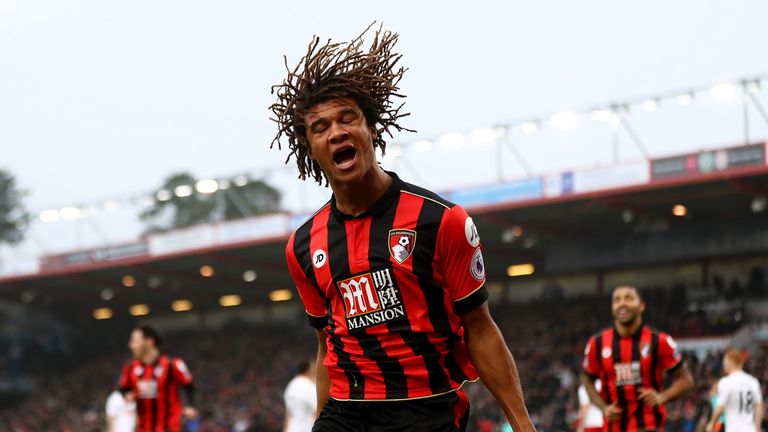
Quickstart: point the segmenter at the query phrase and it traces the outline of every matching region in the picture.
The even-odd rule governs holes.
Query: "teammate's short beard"
[[[614,318],[622,325],[625,326],[635,323],[639,316],[639,312],[634,312],[630,311],[629,314],[628,318],[627,318],[623,320],[617,317]]]

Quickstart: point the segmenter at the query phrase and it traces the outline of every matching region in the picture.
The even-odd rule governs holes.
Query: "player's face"
[[[305,114],[306,136],[308,142],[310,157],[319,164],[332,186],[347,183],[359,182],[371,170],[376,168],[376,160],[373,145],[373,140],[376,135],[375,127],[369,126],[362,111],[356,102],[349,98],[338,98],[319,103],[313,107]]]
[[[145,338],[142,332],[138,330],[134,330],[131,334],[128,345],[131,351],[134,358],[139,358],[143,356],[147,351],[149,349],[150,341],[149,339]]]
[[[642,312],[644,311],[645,305],[634,288],[630,287],[620,287],[614,290],[612,297],[612,311],[614,319],[624,326],[635,322],[640,319]]]

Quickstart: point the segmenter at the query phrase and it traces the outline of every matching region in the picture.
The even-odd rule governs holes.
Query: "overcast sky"
[[[0,168],[11,171],[28,194],[25,204],[31,210],[87,204],[150,192],[172,173],[186,170],[201,178],[259,172],[280,166],[286,154],[268,148],[276,127],[269,121],[270,87],[284,77],[282,56],[286,54],[292,66],[303,54],[312,35],[341,40],[352,38],[374,20],[399,33],[403,64],[411,68],[402,83],[411,117],[404,123],[419,133],[396,136],[392,143],[406,143],[481,126],[515,122],[565,109],[582,108],[768,72],[767,2],[758,0],[698,1],[561,0],[527,1],[293,1],[289,2],[124,0],[0,0]],[[705,95],[685,110],[663,103],[658,113],[632,109],[631,120],[652,156],[740,144],[744,138],[739,101],[717,105]],[[585,124],[579,131],[514,138],[516,145],[535,173],[613,162],[608,126]],[[470,147],[451,153],[436,150],[427,155],[405,154],[405,161],[393,162],[406,178],[436,189],[455,187],[456,168],[469,166],[474,173],[494,173],[494,151]],[[313,187],[297,193],[293,171],[273,175],[287,190],[287,207],[297,209],[325,200],[326,194],[299,206],[297,196],[318,194]],[[37,228],[37,250],[72,247],[41,228]],[[624,162],[642,157],[636,147],[624,136],[619,156]],[[508,153],[502,175],[507,179],[526,175]],[[768,128],[752,113],[750,137],[765,139]],[[495,180],[479,174],[460,177],[477,184]],[[128,223],[106,222],[98,229],[109,233]],[[765,88],[756,95],[768,106]],[[105,236],[110,241],[120,240],[120,235]]]

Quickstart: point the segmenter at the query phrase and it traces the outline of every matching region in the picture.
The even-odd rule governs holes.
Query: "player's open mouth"
[[[346,169],[352,166],[354,162],[356,154],[356,149],[352,146],[349,146],[336,150],[333,155],[333,161],[336,166],[341,169]]]

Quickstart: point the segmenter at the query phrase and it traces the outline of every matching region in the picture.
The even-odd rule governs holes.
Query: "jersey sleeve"
[[[193,379],[192,375],[188,368],[186,364],[183,360],[179,358],[174,358],[171,363],[171,369],[175,379],[184,386],[187,386],[192,383]]]
[[[599,358],[596,339],[594,336],[589,339],[584,351],[584,358],[582,364],[585,373],[593,377],[599,377],[602,371],[602,363]]]
[[[438,236],[437,267],[442,275],[451,299],[454,303],[456,312],[460,314],[471,310],[485,302],[488,296],[485,286],[485,268],[479,234],[473,221],[461,206],[456,205],[446,211]]]
[[[131,385],[130,375],[131,369],[131,363],[129,362],[124,364],[121,373],[118,383],[119,390],[124,393],[132,390]]]
[[[327,317],[325,307],[325,301],[321,294],[321,290],[310,281],[299,263],[294,251],[294,245],[295,233],[293,233],[288,242],[286,248],[286,259],[289,271],[296,286],[303,304],[306,312],[309,316],[310,324],[318,330],[322,330],[327,324]]]
[[[659,338],[659,357],[662,368],[666,371],[671,371],[682,365],[682,354],[673,338],[669,334],[662,333]]]

